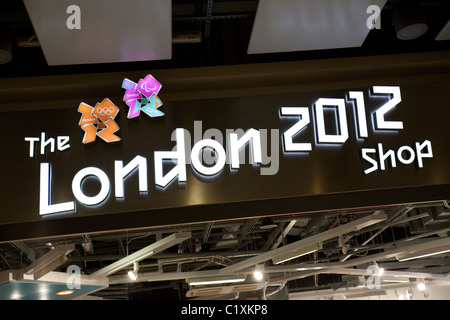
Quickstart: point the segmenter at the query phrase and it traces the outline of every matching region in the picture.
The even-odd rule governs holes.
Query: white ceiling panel
[[[382,10],[387,0],[264,0],[260,0],[258,5],[248,50],[248,54],[284,52],[329,49],[358,47],[362,45],[370,30],[367,26],[367,22],[373,15],[375,11],[368,10],[369,6],[376,5]]]
[[[109,0],[23,0],[35,30],[48,64],[53,65],[63,65],[142,61],[171,59],[172,53],[172,38],[171,1],[163,0],[129,0],[125,1]],[[79,7],[80,29],[70,29],[67,25],[68,20],[73,22],[75,12],[67,9],[71,4]]]

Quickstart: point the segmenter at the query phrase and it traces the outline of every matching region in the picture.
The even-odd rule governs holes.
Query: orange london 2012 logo
[[[97,103],[95,107],[93,107],[83,102],[79,105],[78,112],[82,113],[79,125],[85,133],[82,142],[85,144],[95,141],[97,136],[109,143],[119,141],[122,139],[114,134],[120,128],[114,120],[120,109],[115,105],[109,99],[105,98],[101,103]]]

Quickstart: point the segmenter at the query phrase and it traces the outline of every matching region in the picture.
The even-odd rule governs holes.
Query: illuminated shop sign
[[[350,91],[346,97],[347,101],[353,104],[354,109],[357,139],[364,139],[368,137],[368,121],[374,132],[381,130],[402,130],[404,127],[402,121],[398,121],[386,120],[386,114],[395,108],[401,101],[401,94],[400,87],[394,86],[373,86],[373,94],[387,95],[392,98],[379,108],[368,117],[365,106],[363,91]],[[315,139],[317,144],[344,144],[349,138],[349,124],[346,114],[346,99],[335,99],[321,98],[314,104],[312,113],[315,117],[313,124],[316,134]],[[361,153],[364,160],[371,164],[371,167],[364,170],[365,175],[366,174],[379,170],[386,170],[386,161],[389,161],[392,167],[396,167],[398,162],[405,164],[411,164],[416,160],[418,167],[423,168],[423,158],[433,158],[431,142],[427,140],[424,141],[415,143],[415,148],[408,146],[401,146],[397,151],[391,150],[385,151],[382,144],[378,143],[376,148],[362,148]],[[311,142],[294,143],[293,140],[294,135],[299,134],[306,126],[310,125],[310,109],[306,107],[281,107],[280,114],[282,117],[293,116],[298,116],[300,119],[294,126],[284,133],[284,150],[287,152],[309,152],[313,149]],[[335,117],[337,130],[337,134],[327,134],[324,118],[324,110],[328,107],[334,108],[336,113]]]
[[[348,91],[344,96],[330,98],[320,97],[310,106],[277,106],[279,112],[272,115],[280,121],[290,121],[289,127],[281,132],[276,128],[248,128],[242,133],[235,129],[227,129],[225,133],[217,129],[214,137],[202,137],[191,146],[189,133],[186,128],[174,127],[172,136],[144,136],[139,138],[175,141],[174,145],[165,149],[139,150],[126,162],[119,158],[109,158],[115,171],[109,173],[95,165],[95,159],[91,159],[93,165],[79,169],[65,188],[71,188],[72,199],[57,203],[52,201],[52,180],[59,172],[52,172],[52,163],[48,161],[40,162],[39,185],[39,215],[76,211],[76,203],[88,207],[95,208],[110,200],[110,196],[125,201],[125,181],[133,174],[137,176],[139,193],[149,198],[149,169],[152,173],[154,186],[164,191],[176,180],[180,184],[188,184],[188,167],[197,178],[214,180],[226,171],[237,176],[246,159],[242,155],[245,148],[249,150],[248,164],[260,169],[260,175],[277,175],[283,156],[297,159],[300,166],[305,156],[321,153],[322,148],[344,148],[350,140],[359,142],[358,147],[351,145],[353,151],[359,155],[361,167],[353,169],[366,177],[372,176],[374,172],[413,164],[419,168],[425,167],[425,159],[433,158],[431,140],[416,141],[412,144],[399,145],[395,150],[388,148],[381,142],[370,140],[370,145],[366,145],[366,140],[388,132],[394,137],[408,126],[400,119],[392,119],[390,112],[400,107],[402,100],[400,86],[375,86],[366,91]],[[128,141],[120,133],[116,118],[120,110],[111,100],[105,99],[94,107],[82,102],[77,110],[81,115],[79,125],[85,134],[81,143],[90,144],[98,136],[107,142],[119,142],[125,146]],[[127,119],[137,118],[142,111],[152,118],[164,115],[158,108],[163,104],[157,95],[162,86],[156,79],[149,75],[136,83],[128,79],[123,80],[122,87],[125,91],[123,101],[129,107]],[[47,149],[51,152],[67,150],[71,147],[69,135],[50,137],[43,132],[40,137],[24,137],[29,146],[29,156],[44,155]],[[93,195],[84,194],[83,184],[87,178],[95,178],[99,183],[101,188]],[[272,149],[270,160],[275,170],[263,171],[262,164],[267,163],[264,150]],[[267,131],[282,144],[282,154],[278,154],[278,144],[269,145]],[[368,112],[366,102],[375,100],[379,105]],[[205,161],[206,152],[212,155],[210,161]],[[219,134],[224,139],[216,139]]]

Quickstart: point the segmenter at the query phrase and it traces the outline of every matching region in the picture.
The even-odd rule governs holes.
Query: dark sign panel
[[[158,225],[176,224],[264,215],[436,200],[448,198],[450,182],[450,143],[448,127],[450,92],[444,89],[448,84],[431,84],[426,88],[422,85],[387,86],[380,84],[365,88],[307,93],[164,102],[163,89],[158,98],[155,92],[135,97],[131,95],[122,101],[101,97],[96,101],[83,101],[69,109],[2,113],[0,222],[4,239],[13,226],[23,225],[36,230],[36,236]]]

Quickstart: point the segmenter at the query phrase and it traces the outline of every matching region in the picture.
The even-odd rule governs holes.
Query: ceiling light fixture
[[[186,281],[189,285],[194,286],[205,285],[218,284],[233,283],[244,282],[246,279],[246,275],[232,275],[230,276],[205,277],[197,278],[186,279]]]
[[[445,253],[450,252],[450,249],[445,250],[439,251],[427,253],[423,253],[423,251],[422,250],[422,254],[417,253],[411,256],[399,259],[399,261],[406,261],[414,259],[422,258]]]
[[[450,238],[441,239],[430,241],[430,244],[426,243],[422,244],[423,248],[417,248],[417,250],[413,250],[409,251],[407,248],[403,253],[401,253],[396,256],[397,260],[402,262],[405,261],[427,257],[441,254],[450,252]]]
[[[408,277],[402,277],[388,276],[384,276],[382,280],[382,282],[387,283],[385,282],[392,283],[409,283],[410,281]]]
[[[139,264],[138,262],[134,262],[133,264],[133,268],[132,272],[131,269],[128,273],[129,278],[133,280],[134,281],[136,281],[138,277]]]
[[[264,270],[264,265],[256,265],[254,270],[253,275],[254,279],[259,282],[263,280],[264,276],[263,272]]]
[[[259,283],[251,283],[231,285],[222,286],[204,287],[194,288],[186,292],[186,297],[191,298],[196,297],[220,295],[220,300],[235,299],[236,295],[242,292],[255,292],[261,290],[268,284],[264,282]],[[231,294],[229,298],[224,295]]]
[[[418,279],[417,282],[417,289],[422,293],[425,298],[428,298],[430,294],[429,293],[428,289],[427,291],[427,286],[425,284],[425,280],[423,279]]]
[[[376,267],[377,265],[378,271],[378,276],[380,276],[381,277],[384,273],[384,268],[380,268],[375,262]]]
[[[425,15],[423,14],[423,10],[419,4],[411,4],[398,8],[393,14],[393,18],[395,29],[397,34],[397,38],[401,40],[410,40],[415,39],[421,36],[427,32],[428,28]]]
[[[257,281],[261,281],[263,278],[263,273],[260,271],[256,270],[253,275],[254,277]]]
[[[414,295],[414,291],[413,293],[412,289],[406,289],[406,298],[407,300],[411,300]]]
[[[423,283],[419,283],[417,286],[417,287],[420,291],[424,291],[426,288],[425,284]]]
[[[395,293],[399,300],[411,300],[414,294],[411,289],[406,289],[405,294],[402,294],[395,290]]]
[[[425,284],[425,280],[423,279],[417,279],[417,286],[418,290],[424,293],[426,292],[427,288]]]
[[[279,264],[299,257],[318,251],[322,249],[323,247],[322,242],[318,242],[310,245],[300,247],[295,249],[276,256],[272,259],[273,263],[275,264]]]
[[[387,295],[387,291],[383,290],[373,290],[371,291],[366,292],[351,294],[352,293],[348,294],[345,295],[346,299],[354,299],[370,297],[378,296],[378,297]]]

